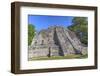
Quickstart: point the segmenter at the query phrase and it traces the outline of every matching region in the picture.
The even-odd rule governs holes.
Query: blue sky
[[[71,25],[72,23],[73,16],[58,16],[44,15],[28,15],[28,24],[30,24],[34,25],[37,31],[40,31],[42,29],[47,29],[49,26],[58,25],[65,27],[67,27]]]

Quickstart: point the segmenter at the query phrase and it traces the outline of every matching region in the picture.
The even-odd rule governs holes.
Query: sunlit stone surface
[[[54,56],[65,56],[69,54],[82,54],[80,55],[85,54],[87,54],[87,47],[83,45],[77,37],[75,33],[70,30],[66,28],[64,28],[60,26],[52,26],[47,29],[45,30],[42,30],[38,33],[37,33],[33,39],[31,44],[28,49],[28,53],[29,57],[28,55],[29,59],[30,59],[34,57],[42,57],[49,56],[47,57]]]

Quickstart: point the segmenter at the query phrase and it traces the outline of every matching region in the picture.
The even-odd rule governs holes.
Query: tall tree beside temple
[[[34,36],[35,36],[35,26],[31,24],[28,24],[28,45],[30,45]]]
[[[68,27],[68,28],[76,33],[80,40],[80,41],[86,45],[88,44],[88,21],[87,17],[74,17],[72,20],[72,25]]]

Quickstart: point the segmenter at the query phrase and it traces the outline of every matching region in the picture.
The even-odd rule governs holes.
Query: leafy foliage
[[[87,17],[74,17],[72,21],[73,24],[70,26],[68,28],[76,33],[82,43],[86,45],[88,44],[88,22]]]
[[[35,26],[31,24],[28,24],[28,45],[30,45],[34,36],[35,36]]]

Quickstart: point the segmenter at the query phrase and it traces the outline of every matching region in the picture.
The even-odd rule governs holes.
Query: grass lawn
[[[45,57],[34,57],[28,60],[31,60],[29,61],[36,60],[51,60],[64,59],[83,59],[88,57],[88,55],[76,55],[72,54],[72,55],[61,56],[57,56]]]

